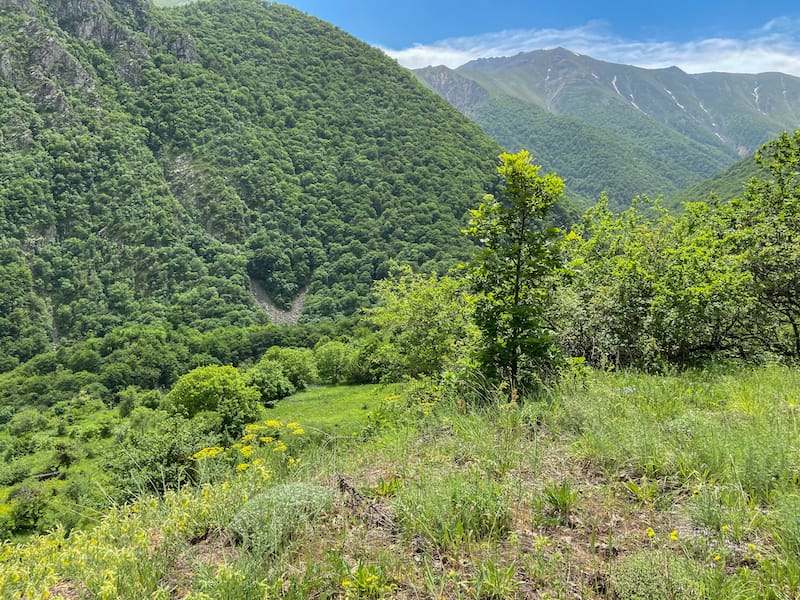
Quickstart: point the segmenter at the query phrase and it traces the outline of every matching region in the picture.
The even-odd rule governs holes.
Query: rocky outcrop
[[[64,88],[69,87],[89,97],[96,89],[91,73],[62,46],[57,38],[37,20],[32,18],[24,23],[14,34],[25,39],[29,50],[27,54],[14,53],[6,44],[0,42],[0,76],[18,90],[45,108],[60,113],[66,112],[69,107]]]
[[[438,93],[463,114],[471,118],[473,109],[480,104],[489,100],[490,96],[489,92],[482,87],[476,82],[462,76],[445,66],[437,66],[417,70],[413,73],[428,86]]]
[[[33,16],[37,13],[31,0],[0,0],[0,9],[8,9],[21,11]]]

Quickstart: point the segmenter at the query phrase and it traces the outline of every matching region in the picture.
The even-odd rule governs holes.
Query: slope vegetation
[[[322,22],[285,6],[252,1],[207,2],[166,10],[139,0],[51,0],[43,3],[9,0],[0,15],[0,269],[2,273],[0,343],[6,368],[54,344],[99,334],[126,323],[158,321],[201,328],[266,322],[252,294],[251,280],[262,287],[277,307],[285,309],[307,287],[304,320],[351,313],[366,300],[372,281],[385,275],[394,259],[432,270],[465,256],[469,242],[457,235],[465,212],[493,185],[498,145],[380,52]]]

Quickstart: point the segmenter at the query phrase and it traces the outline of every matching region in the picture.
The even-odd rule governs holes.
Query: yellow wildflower
[[[293,435],[302,435],[305,433],[303,429],[299,427],[297,428],[295,428],[292,432]]]
[[[269,427],[281,427],[282,425],[281,421],[272,419],[265,421],[265,425]]]
[[[670,534],[670,539],[671,541],[675,541],[678,540],[678,534],[677,530],[672,530]]]
[[[247,470],[250,466],[250,464],[248,463],[238,463],[236,467],[236,471],[239,472],[243,472]]]
[[[646,533],[647,537],[651,539],[655,537],[655,534],[654,530],[650,527],[649,527],[646,529]]]
[[[200,450],[191,456],[191,459],[199,461],[207,459],[212,458],[217,455],[224,452],[224,448],[217,446],[207,447]]]

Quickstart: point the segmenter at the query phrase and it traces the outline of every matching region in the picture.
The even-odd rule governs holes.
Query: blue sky
[[[614,2],[570,1],[525,2],[514,0],[460,2],[445,0],[390,2],[379,0],[281,0],[310,14],[332,23],[366,42],[382,48],[402,64],[411,68],[443,63],[453,67],[478,57],[513,55],[519,52],[559,46],[600,59],[649,67],[679,66],[688,72],[722,71],[739,72],[781,71],[800,76],[800,1],[695,1],[621,0]]]

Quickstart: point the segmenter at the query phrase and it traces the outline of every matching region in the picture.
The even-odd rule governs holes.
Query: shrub
[[[238,370],[230,366],[207,366],[197,368],[182,376],[168,394],[167,399],[185,416],[192,417],[203,411],[216,411],[222,416],[224,432],[233,437],[238,436],[245,424],[255,421],[258,416],[259,391],[254,387],[247,385],[245,378]]]
[[[48,419],[37,409],[30,408],[20,411],[13,416],[8,423],[8,430],[11,435],[17,437],[25,434],[32,433],[47,428],[49,425]]]
[[[314,355],[312,350],[303,348],[286,348],[274,346],[266,351],[262,357],[262,360],[266,359],[274,361],[279,364],[283,372],[292,384],[298,390],[302,390],[308,385],[316,382],[318,376],[314,359]]]
[[[294,393],[295,387],[289,380],[284,373],[279,363],[270,359],[262,358],[259,362],[246,373],[245,378],[247,384],[257,389],[261,395],[261,402],[267,406],[271,406],[277,401]]]
[[[277,555],[291,541],[297,538],[301,532],[331,505],[333,497],[331,490],[317,485],[302,483],[285,483],[269,489],[248,501],[234,517],[228,527],[228,532],[236,541],[267,555]]]
[[[343,342],[335,341],[330,341],[314,349],[314,356],[320,381],[324,383],[333,384],[343,383],[351,380],[352,365],[355,357],[355,350]]]

